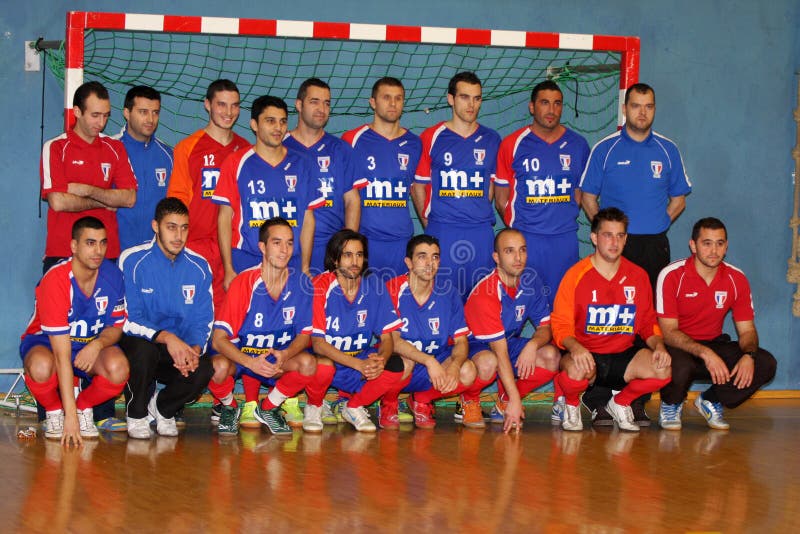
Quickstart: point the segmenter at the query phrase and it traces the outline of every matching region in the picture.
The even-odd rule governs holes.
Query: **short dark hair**
[[[498,232],[495,236],[493,244],[493,248],[494,252],[499,252],[498,244],[500,239],[502,235],[508,234],[518,234],[524,236],[521,231],[513,228],[505,228]]]
[[[597,233],[601,223],[604,221],[617,222],[623,223],[626,233],[629,220],[626,214],[618,208],[614,207],[609,207],[599,210],[592,220],[591,223],[591,233]]]
[[[336,265],[340,260],[345,246],[348,241],[356,240],[362,243],[364,257],[362,274],[366,273],[368,269],[368,239],[362,234],[349,229],[343,229],[334,234],[327,243],[325,253],[324,266],[325,270],[333,272],[336,270]]]
[[[448,84],[448,94],[455,96],[456,94],[457,84],[460,82],[464,82],[471,85],[475,85],[482,86],[481,81],[474,72],[466,71],[458,73],[451,78]]]
[[[137,85],[128,90],[125,97],[124,104],[124,108],[131,112],[135,102],[135,98],[144,98],[150,100],[161,101],[161,95],[157,90],[151,87],[143,85]]]
[[[234,82],[228,79],[219,79],[214,81],[208,86],[205,97],[209,102],[212,101],[216,93],[223,91],[228,91],[235,92],[238,94],[240,93],[238,88]]]
[[[267,107],[275,107],[281,109],[288,115],[288,107],[285,101],[281,98],[268,95],[264,95],[255,99],[252,105],[251,112],[251,119],[257,121],[259,117]]]
[[[395,77],[391,77],[387,76],[381,78],[374,83],[372,88],[371,97],[375,98],[380,87],[382,86],[399,87],[404,91],[404,87],[401,81]]]
[[[724,224],[720,219],[713,217],[705,217],[707,218],[702,218],[695,223],[693,227],[691,237],[692,241],[697,241],[697,240],[702,229],[721,230],[725,231],[725,238],[727,241],[727,230]]]
[[[96,230],[105,229],[103,222],[98,218],[91,216],[85,216],[80,218],[73,224],[71,232],[71,239],[78,241],[84,229],[92,229]]]
[[[189,211],[185,204],[179,199],[175,197],[167,197],[158,202],[155,209],[154,218],[158,224],[164,217],[171,214],[189,215]]]
[[[433,245],[437,246],[441,249],[439,241],[436,237],[426,234],[420,234],[412,237],[407,243],[406,252],[405,257],[409,259],[413,259],[413,255],[416,247],[422,244]]]
[[[635,83],[626,90],[624,100],[624,104],[628,104],[630,94],[634,91],[641,94],[647,94],[648,92],[652,92],[655,101],[655,93],[653,88],[647,84],[643,83]]]
[[[274,217],[264,221],[261,225],[259,229],[259,241],[266,244],[269,234],[269,228],[276,226],[285,226],[292,230],[291,224],[285,219],[281,217]]]
[[[84,83],[76,89],[73,98],[73,107],[78,107],[83,112],[86,108],[86,101],[90,95],[94,94],[99,100],[110,100],[108,91],[100,82],[94,81],[90,81]]]
[[[551,80],[545,80],[535,85],[531,93],[531,102],[535,102],[539,92],[544,90],[548,90],[557,91],[562,94],[563,99],[563,93],[557,83]]]
[[[316,87],[330,91],[330,87],[327,83],[320,79],[315,77],[313,77],[305,80],[300,86],[298,90],[296,99],[303,101],[308,91],[308,87]]]

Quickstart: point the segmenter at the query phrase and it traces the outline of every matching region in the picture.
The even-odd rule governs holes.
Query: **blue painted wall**
[[[574,0],[548,4],[519,0],[484,2],[408,0],[402,3],[379,0],[372,2],[307,0],[300,4],[201,0],[164,2],[119,0],[112,5],[116,12],[160,13],[166,7],[175,14],[466,27],[641,36],[641,80],[655,86],[658,106],[655,128],[678,143],[694,186],[686,211],[670,231],[674,258],[684,254],[690,229],[697,217],[716,215],[728,223],[731,242],[728,260],[745,270],[752,283],[762,344],[774,352],[780,364],[772,389],[800,389],[800,321],[791,315],[792,286],[785,281],[791,238],[788,222],[792,209],[791,150],[795,142],[796,72],[800,66],[800,5],[794,0],[773,0],[768,7],[747,1],[682,0],[658,3],[627,0],[612,0],[599,3]],[[6,8],[0,11],[0,95],[5,126],[0,129],[0,158],[6,171],[0,183],[0,244],[6,255],[0,267],[0,367],[18,367],[17,340],[31,313],[33,288],[40,274],[46,220],[38,218],[38,174],[42,73],[23,73],[23,40],[63,39],[66,10],[111,10],[108,1],[18,3],[2,0]],[[47,139],[61,132],[63,94],[52,76],[46,76],[44,134]]]

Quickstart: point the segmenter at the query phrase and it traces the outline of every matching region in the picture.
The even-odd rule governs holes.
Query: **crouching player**
[[[120,395],[128,378],[129,366],[124,354],[116,344],[120,339],[125,318],[124,287],[122,274],[114,264],[104,259],[108,243],[106,229],[99,219],[89,216],[78,219],[73,225],[70,245],[72,257],[49,269],[35,289],[35,309],[27,328],[21,339],[20,352],[24,364],[26,385],[33,396],[46,411],[45,438],[60,439],[63,445],[80,445],[83,438],[97,438],[99,433],[93,422],[93,407]],[[74,398],[74,376],[91,379],[91,385]]]
[[[352,396],[341,405],[341,416],[359,431],[374,432],[376,427],[369,417],[366,407],[397,386],[403,374],[403,360],[393,353],[392,332],[400,328],[402,323],[396,314],[386,290],[377,277],[368,275],[368,252],[366,236],[345,228],[333,235],[327,244],[324,266],[327,270],[314,278],[313,325],[312,344],[314,352],[321,358],[332,360],[336,366],[332,386]],[[373,336],[380,339],[376,347],[371,343]]]
[[[283,401],[305,389],[308,397],[302,424],[306,432],[322,432],[321,405],[333,377],[333,366],[317,364],[316,358],[307,351],[310,343],[312,296],[311,280],[303,274],[288,267],[294,248],[294,235],[290,223],[282,218],[271,218],[260,226],[258,246],[262,254],[261,265],[245,270],[233,279],[221,311],[216,317],[212,346],[220,353],[213,358],[214,374],[208,388],[222,404],[218,428],[220,434],[234,434],[238,432],[240,410],[233,395],[235,377],[245,374],[273,388],[259,406],[256,389],[254,398],[247,397],[253,393],[247,391],[242,419],[245,424],[253,418],[266,425],[273,434],[292,434],[279,408]]]
[[[418,235],[410,239],[407,245],[405,263],[409,270],[407,274],[391,279],[386,284],[396,310],[402,321],[402,328],[394,332],[394,351],[403,357],[404,368],[403,378],[396,387],[386,393],[381,401],[379,423],[382,429],[398,429],[398,393],[410,392],[409,404],[413,413],[415,425],[420,428],[433,428],[435,424],[431,402],[444,396],[460,394],[475,382],[476,372],[474,364],[468,358],[467,328],[460,296],[453,287],[436,286],[436,277],[440,264],[440,249],[438,239],[429,235]]]

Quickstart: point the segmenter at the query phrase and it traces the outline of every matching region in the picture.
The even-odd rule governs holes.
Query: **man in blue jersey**
[[[128,316],[120,344],[132,368],[125,392],[129,437],[144,439],[151,438],[150,421],[155,420],[158,434],[164,436],[178,436],[174,415],[187,403],[196,399],[209,383],[213,370],[210,359],[205,355],[213,321],[213,301],[211,271],[205,258],[184,247],[190,229],[188,209],[178,198],[167,197],[157,204],[152,225],[155,237],[150,243],[127,249],[119,260],[125,279],[125,296]],[[162,390],[150,396],[155,380],[165,385]]]
[[[155,133],[158,126],[161,106],[161,94],[151,87],[141,85],[133,87],[127,92],[124,103],[123,115],[126,120],[126,125],[117,137],[124,145],[138,183],[137,197],[134,206],[129,208],[123,207],[117,209],[120,243],[122,250],[151,240],[153,236],[151,221],[157,203],[166,196],[168,180],[173,168],[173,149],[155,137]]]
[[[373,268],[390,278],[405,272],[404,254],[406,242],[415,233],[409,209],[410,189],[421,153],[421,142],[419,137],[400,125],[405,95],[402,83],[397,78],[385,77],[374,83],[369,103],[375,114],[372,122],[345,133],[343,139],[353,146],[354,183],[368,182],[361,190],[361,210],[360,231],[369,239]]]
[[[652,130],[656,107],[653,87],[638,82],[627,89],[624,100],[625,126],[597,143],[593,148],[579,186],[583,193],[581,203],[590,222],[601,207],[618,207],[629,217],[628,236],[622,255],[647,271],[652,288],[655,288],[659,272],[670,263],[670,248],[667,232],[671,224],[685,208],[685,198],[691,191],[691,183],[686,173],[677,146],[669,139]],[[583,396],[584,403],[593,413],[593,421],[597,424],[610,424],[611,420],[602,408],[611,394],[610,390],[594,388]],[[638,424],[649,425],[649,418],[644,410],[643,399],[638,399],[632,405],[635,419]]]
[[[331,108],[331,92],[328,84],[317,78],[309,78],[300,85],[295,103],[298,114],[298,124],[284,139],[284,146],[309,156],[311,175],[319,196],[324,198],[324,204],[314,212],[315,228],[311,261],[311,271],[314,276],[323,271],[326,244],[332,235],[343,228],[358,230],[360,221],[360,196],[357,189],[366,186],[366,178],[354,183],[351,162],[352,146],[325,131]]]
[[[437,237],[441,245],[441,262],[440,277],[450,281],[464,301],[475,284],[493,269],[492,253],[493,229],[495,218],[491,203],[500,135],[477,122],[482,100],[482,89],[480,79],[473,72],[461,72],[452,77],[448,85],[447,101],[452,108],[452,118],[428,128],[421,136],[423,148],[411,194],[417,211],[427,234]]]

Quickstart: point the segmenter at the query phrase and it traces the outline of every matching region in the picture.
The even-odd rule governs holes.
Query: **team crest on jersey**
[[[297,175],[285,175],[285,182],[288,189],[288,192],[295,192],[297,183]]]
[[[633,304],[636,292],[636,290],[635,286],[624,286],[623,291],[624,289],[624,293],[626,300],[626,304]]]
[[[439,335],[440,321],[439,317],[432,317],[428,319],[428,324],[430,328],[433,335]]]
[[[282,313],[284,321],[284,324],[291,325],[295,316],[295,307],[293,306],[291,307],[287,307],[282,309]]]
[[[486,151],[485,149],[474,148],[473,153],[475,160],[476,165],[483,165],[485,159]]]
[[[569,171],[570,169],[571,159],[571,155],[569,154],[559,154],[559,158],[561,166],[563,171]]]
[[[317,160],[319,168],[321,173],[327,173],[329,169],[330,163],[330,156],[317,156]]]
[[[362,327],[366,326],[367,314],[367,310],[358,310],[356,315],[358,324],[357,327]]]
[[[651,161],[651,169],[653,173],[653,178],[661,178],[661,174],[663,169],[663,165],[661,161]]]
[[[727,291],[715,291],[715,301],[717,309],[722,309],[727,299]]]
[[[193,304],[193,300],[195,295],[195,285],[191,284],[192,285],[182,285],[182,293],[185,300],[185,304]]]
[[[109,181],[111,167],[111,163],[101,163],[101,169],[104,177],[104,181],[107,182]]]
[[[397,155],[399,166],[400,164],[400,170],[404,170],[403,171],[407,170],[407,168],[410,158],[408,154],[406,154],[398,153]]]
[[[515,308],[515,318],[517,322],[522,321],[524,317],[525,313],[526,307],[525,305],[517,305]]]
[[[95,298],[95,305],[99,315],[104,315],[106,312],[108,304],[108,296],[100,296]]]
[[[166,183],[167,176],[167,172],[166,168],[156,168],[155,171],[158,187],[165,187]]]

